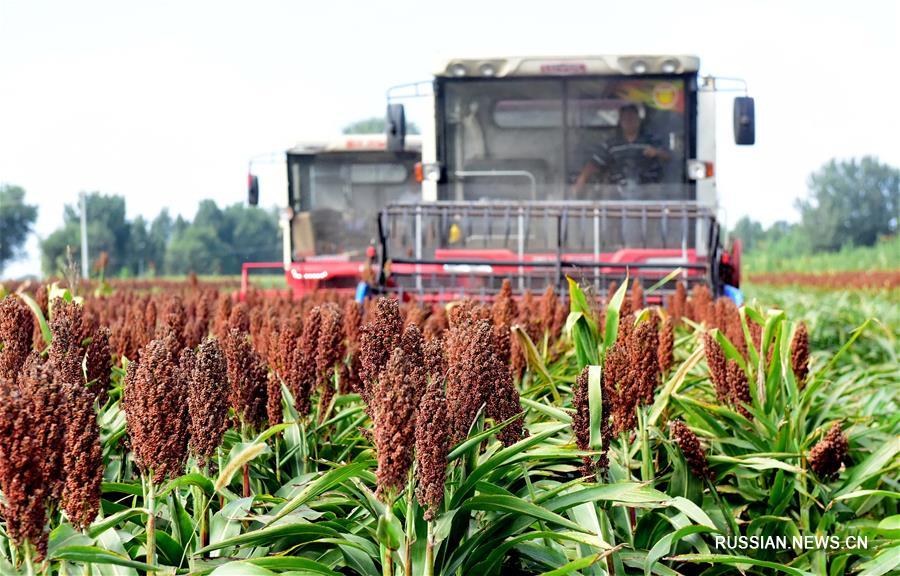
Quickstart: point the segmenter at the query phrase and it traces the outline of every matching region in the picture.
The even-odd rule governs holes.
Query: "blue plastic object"
[[[357,303],[363,303],[368,295],[370,287],[366,282],[362,281],[357,284],[355,299]]]
[[[724,295],[733,301],[737,306],[741,306],[744,301],[744,297],[743,293],[740,289],[730,285],[725,284],[724,287]]]

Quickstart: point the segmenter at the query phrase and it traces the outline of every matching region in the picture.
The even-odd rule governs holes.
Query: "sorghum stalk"
[[[152,473],[147,472],[143,475],[144,479],[144,497],[145,503],[148,513],[146,525],[146,563],[150,565],[155,564],[156,537],[155,532],[155,490]],[[153,573],[148,571],[148,576],[152,576]]]
[[[427,535],[426,548],[425,555],[424,576],[434,576],[434,549],[435,545],[434,536],[434,520],[429,520],[426,525]]]

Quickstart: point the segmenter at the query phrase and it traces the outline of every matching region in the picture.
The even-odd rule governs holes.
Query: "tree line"
[[[126,206],[124,197],[93,192],[86,196],[87,231],[91,264],[95,265],[102,254],[106,276],[122,277],[166,275],[180,275],[192,272],[200,274],[237,274],[241,272],[241,264],[246,261],[281,261],[281,243],[276,211],[246,206],[240,203],[221,208],[212,200],[202,200],[193,221],[177,215],[174,220],[167,209],[162,209],[156,217],[149,221],[140,215],[131,220],[126,219]],[[64,207],[63,225],[41,242],[42,268],[45,275],[57,274],[66,264],[68,246],[72,247],[74,260],[80,263],[80,208],[77,204]]]
[[[878,161],[875,157],[867,156],[857,160],[832,160],[810,175],[808,182],[808,196],[794,203],[800,217],[798,222],[778,221],[767,227],[745,216],[738,220],[731,232],[734,237],[741,238],[745,252],[763,252],[772,257],[788,257],[813,253],[838,251],[845,247],[874,245],[879,239],[896,235],[900,218],[900,169]]]

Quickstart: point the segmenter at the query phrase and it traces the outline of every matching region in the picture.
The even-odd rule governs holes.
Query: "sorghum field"
[[[680,290],[662,306],[648,305],[641,286],[624,284],[594,296],[571,283],[567,294],[546,293],[514,300],[507,291],[489,305],[467,300],[431,310],[414,302],[374,299],[362,306],[325,292],[299,301],[252,296],[237,304],[223,286],[189,282],[114,286],[112,290],[21,285],[0,302],[0,574],[424,575],[553,574],[888,574],[900,566],[900,456],[897,300],[805,293],[758,287],[755,298],[741,308],[702,289]],[[868,538],[865,548],[793,548],[791,537],[805,535]],[[787,549],[745,550],[717,536],[787,536]]]

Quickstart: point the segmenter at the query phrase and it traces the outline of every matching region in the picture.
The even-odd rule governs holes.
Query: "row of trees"
[[[741,239],[746,252],[761,251],[775,257],[780,256],[787,257],[825,251],[835,251],[847,246],[872,246],[880,237],[897,235],[900,216],[900,169],[880,162],[875,157],[867,156],[859,160],[839,161],[833,159],[809,177],[809,196],[796,202],[796,207],[800,214],[800,222],[777,221],[767,228],[746,216],[739,219],[731,233]]]
[[[36,221],[38,213],[37,206],[26,204],[25,199],[25,190],[18,186],[0,185],[0,272],[1,274],[6,264],[23,256],[23,249],[28,236],[31,232]]]
[[[280,235],[276,212],[248,206],[239,203],[220,209],[213,200],[203,200],[192,222],[180,216],[173,219],[165,208],[150,222],[140,215],[129,221],[126,216],[124,197],[93,192],[86,196],[87,229],[90,257],[94,262],[102,252],[107,254],[106,275],[137,276],[194,272],[202,274],[236,274],[241,272],[241,263],[245,261],[278,261],[280,257]],[[68,246],[74,249],[73,257],[78,261],[80,240],[80,209],[78,205],[67,205],[64,210],[63,225],[41,243],[43,273],[57,274],[65,264]]]

